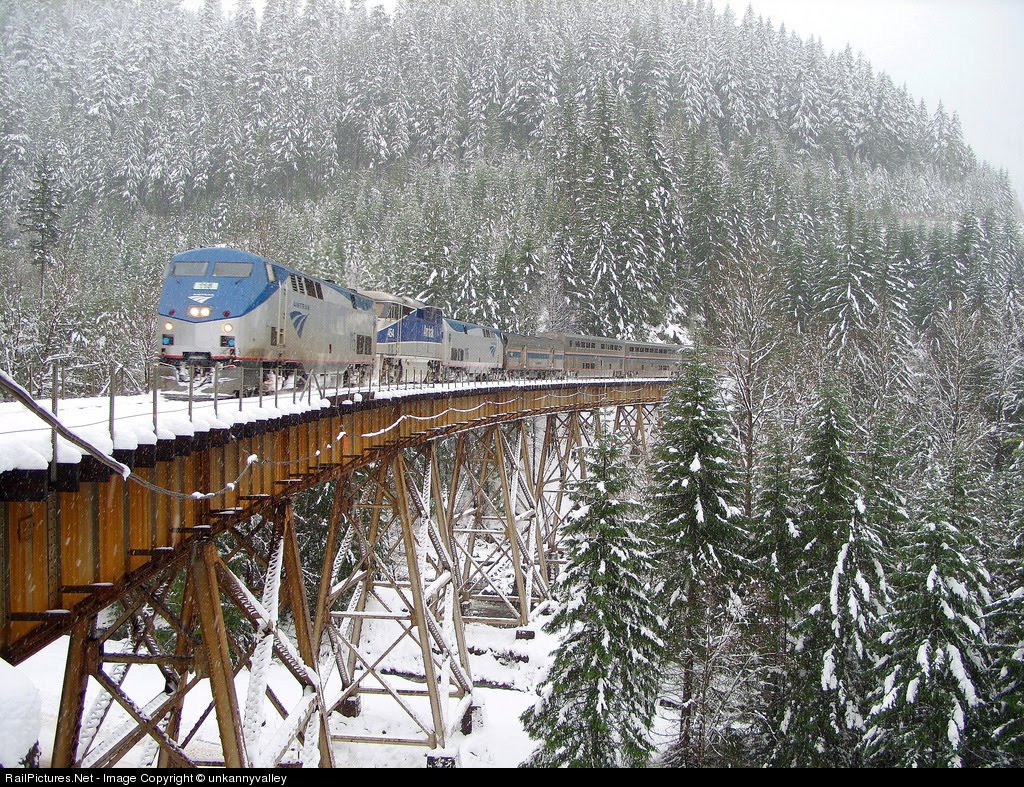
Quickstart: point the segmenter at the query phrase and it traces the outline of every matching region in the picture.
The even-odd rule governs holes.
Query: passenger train
[[[304,274],[268,259],[233,248],[219,247],[192,250],[173,256],[167,270],[158,309],[162,389],[180,392],[198,383],[199,390],[212,393],[216,366],[216,394],[244,395],[302,384],[312,375],[337,376],[347,386],[424,381],[630,377],[669,377],[678,370],[684,350],[682,346],[639,342],[563,333],[519,334],[447,317],[442,310],[411,298],[375,291],[359,291]]]

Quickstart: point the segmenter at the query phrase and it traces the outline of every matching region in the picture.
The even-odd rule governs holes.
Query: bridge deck
[[[130,589],[171,564],[186,558],[195,540],[211,537],[296,493],[369,464],[391,451],[464,430],[555,412],[661,401],[666,380],[599,380],[425,391],[358,402],[337,398],[321,409],[161,440],[121,454],[135,477],[124,480],[91,458],[47,470],[18,469],[0,473],[0,655],[15,664],[69,630],[75,622],[102,609]],[[146,483],[186,495],[201,493],[194,497],[179,497],[147,488]]]

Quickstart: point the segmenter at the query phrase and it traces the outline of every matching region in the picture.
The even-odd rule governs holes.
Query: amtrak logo
[[[289,315],[296,331],[299,337],[301,338],[309,315],[308,314],[298,310],[292,310]]]
[[[190,295],[189,299],[199,304],[203,304],[212,299],[213,295]]]

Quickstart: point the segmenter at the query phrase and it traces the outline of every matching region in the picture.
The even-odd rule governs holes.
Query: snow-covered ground
[[[28,670],[16,668],[0,659],[0,744],[0,767],[5,768],[19,767],[36,742],[41,722],[41,699],[34,680],[30,679]]]

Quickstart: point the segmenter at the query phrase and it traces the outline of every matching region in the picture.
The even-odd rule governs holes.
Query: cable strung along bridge
[[[132,470],[127,479],[88,454],[76,465],[0,473],[0,654],[16,664],[63,635],[71,635],[51,764],[58,767],[108,767],[122,762],[167,767],[333,765],[338,746],[358,742],[421,745],[440,763],[454,733],[473,731],[476,705],[464,627],[469,622],[519,626],[544,602],[562,559],[559,526],[567,512],[566,485],[583,472],[580,455],[597,429],[616,429],[643,452],[667,384],[666,380],[601,380],[429,389],[362,401],[333,396],[316,409],[165,440],[118,455]],[[292,513],[297,493],[334,481],[329,523],[300,523]],[[389,736],[358,722],[368,703],[396,703],[407,723]],[[220,743],[198,732],[213,715]]]

